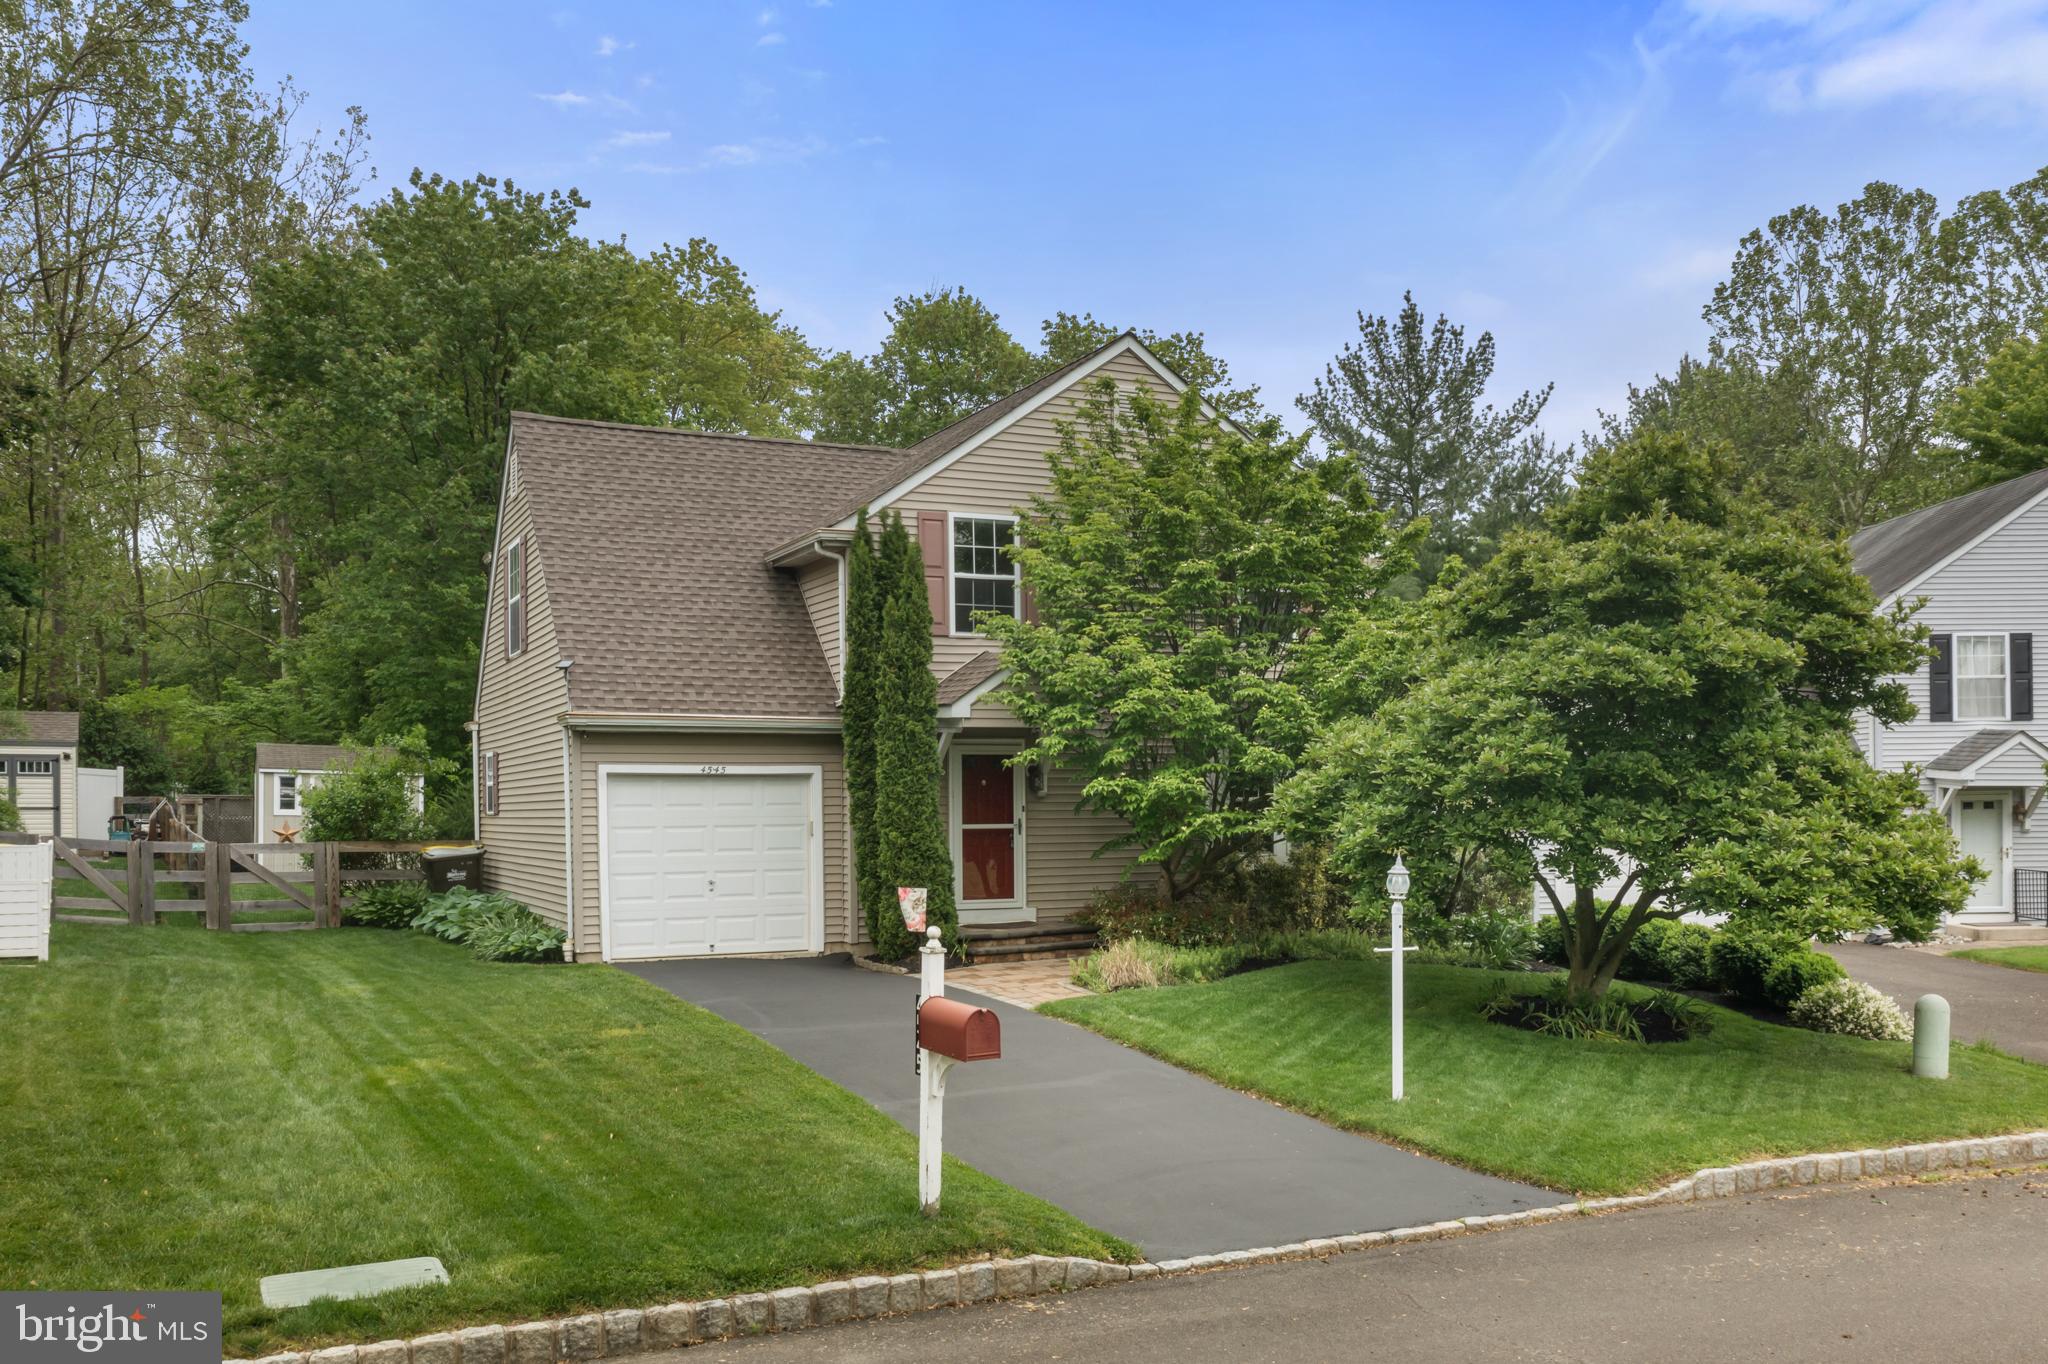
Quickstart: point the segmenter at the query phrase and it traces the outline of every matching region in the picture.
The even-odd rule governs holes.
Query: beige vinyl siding
[[[840,560],[829,559],[805,565],[798,572],[799,590],[835,686],[842,685],[840,627],[841,605]]]
[[[598,768],[607,764],[742,764],[818,766],[822,772],[824,919],[825,951],[845,951],[854,943],[850,888],[850,850],[841,744],[838,734],[748,734],[580,733],[576,739],[575,773],[577,957],[596,961],[602,954],[601,893],[602,870],[598,826]]]
[[[1048,484],[1047,453],[1059,445],[1058,423],[1073,418],[1078,395],[1072,385],[893,502],[915,535],[919,510],[961,514],[1007,515],[1023,507]],[[1126,389],[1143,384],[1162,397],[1171,398],[1176,390],[1137,353],[1127,352],[1109,360],[1083,381],[1081,386],[1107,376]],[[934,670],[941,678],[990,646],[985,638],[976,635],[934,636]]]
[[[507,461],[504,509],[494,559],[484,635],[475,750],[479,766],[486,751],[499,753],[499,815],[479,814],[479,838],[485,850],[484,884],[512,896],[558,926],[566,924],[565,826],[561,714],[567,709],[567,685],[560,668],[546,575],[547,548],[537,542],[515,450]],[[505,657],[505,551],[516,537],[524,540],[527,643],[521,655]],[[482,810],[480,770],[476,771],[478,810]]]

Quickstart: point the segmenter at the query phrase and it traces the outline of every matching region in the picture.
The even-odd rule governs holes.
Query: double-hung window
[[[1954,714],[1958,721],[2002,721],[2006,719],[2009,692],[2008,677],[2007,636],[2000,634],[1978,635],[1957,634],[1954,638]]]
[[[1016,532],[1013,518],[954,515],[952,522],[952,600],[954,634],[975,634],[974,616],[986,612],[1016,615],[1018,602],[1018,574],[1010,550]]]
[[[274,814],[282,816],[295,814],[299,811],[298,796],[298,776],[294,773],[282,773],[277,778],[277,784]]]
[[[506,560],[506,648],[508,657],[515,656],[524,651],[526,618],[524,595],[525,563],[523,540],[514,539],[508,548]]]

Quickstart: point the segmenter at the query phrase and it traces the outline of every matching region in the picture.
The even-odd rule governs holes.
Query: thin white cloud
[[[780,32],[769,32],[761,35],[757,42],[757,46],[773,46],[780,45],[786,42],[786,36]]]
[[[622,41],[607,33],[599,38],[594,54],[600,58],[608,58],[624,51],[629,51],[636,47],[637,43],[633,41]]]
[[[668,142],[673,134],[667,130],[652,130],[640,131],[622,130],[611,135],[607,140],[607,145],[615,147],[634,147],[655,145]]]
[[[760,11],[756,18],[757,25],[764,27],[771,26],[776,23],[780,16],[778,10],[772,6]]]
[[[1541,212],[1558,212],[1646,118],[1666,101],[1668,88],[1663,69],[1670,50],[1652,48],[1639,36],[1633,46],[1633,62],[1614,79],[1613,87],[1567,105],[1566,115],[1557,132],[1527,163],[1520,179],[1518,196],[1526,207]]]
[[[588,105],[591,101],[590,96],[568,89],[553,93],[535,93],[533,97],[559,108],[567,108]]]
[[[765,137],[707,147],[694,161],[663,162],[644,160],[629,163],[622,168],[631,173],[661,175],[689,174],[725,169],[743,169],[761,166],[798,164],[832,150],[831,145],[820,138],[813,136],[800,139]]]
[[[886,137],[875,135],[857,137],[852,144],[859,149],[887,144],[888,139]]]

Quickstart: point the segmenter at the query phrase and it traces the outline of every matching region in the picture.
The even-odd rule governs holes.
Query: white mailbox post
[[[926,938],[920,950],[919,990],[916,1003],[916,1066],[919,1085],[918,1166],[920,1207],[925,1216],[937,1216],[941,1193],[943,1150],[943,1111],[947,1078],[952,1067],[961,1062],[997,1058],[1000,1054],[999,1024],[993,1011],[946,999],[944,975],[945,949],[940,928],[926,923],[926,889],[899,888],[899,906],[907,929]]]
[[[1391,954],[1391,1051],[1391,1096],[1396,1102],[1404,1098],[1404,956],[1416,948],[1404,945],[1403,924],[1404,902],[1412,881],[1401,856],[1399,852],[1386,880],[1386,890],[1391,903],[1391,946],[1374,950]]]

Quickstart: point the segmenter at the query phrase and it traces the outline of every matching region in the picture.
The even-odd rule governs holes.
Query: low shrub
[[[1619,975],[1629,980],[1666,982],[1684,989],[1708,988],[1712,979],[1708,964],[1708,954],[1716,935],[1713,929],[1701,924],[1667,920],[1652,920],[1642,925],[1626,950]]]
[[[25,829],[18,807],[4,795],[0,795],[0,832],[11,833],[23,833]]]
[[[1196,946],[1241,940],[1252,932],[1245,906],[1218,899],[1202,899],[1170,904],[1151,889],[1134,885],[1122,885],[1096,893],[1087,908],[1075,917],[1077,922],[1093,929],[1104,942],[1111,943],[1136,938],[1171,946]]]
[[[1533,934],[1532,953],[1535,961],[1564,967],[1570,963],[1565,944],[1565,927],[1562,918],[1553,913],[1545,915],[1536,921]]]
[[[1843,977],[1818,982],[1799,995],[1787,1010],[1794,1025],[1819,1032],[1890,1041],[1910,1041],[1913,1036],[1913,1024],[1888,994],[1868,984]]]
[[[1709,975],[1714,986],[1736,997],[1738,1001],[1755,1007],[1770,1003],[1766,977],[1779,958],[1794,950],[1805,950],[1802,945],[1788,939],[1753,933],[1724,932],[1715,936],[1708,953]]]
[[[1309,960],[1371,960],[1374,942],[1367,935],[1350,929],[1320,929],[1264,934],[1246,943],[1176,946],[1139,938],[1123,938],[1076,962],[1069,974],[1074,983],[1099,994],[1125,989],[1204,984],[1250,969]]]
[[[1831,957],[1803,945],[1779,957],[1765,975],[1765,989],[1769,1002],[1775,1006],[1787,1009],[1814,987],[1847,977],[1844,968]]]
[[[1124,938],[1076,962],[1069,977],[1083,988],[1102,994],[1131,989],[1157,988],[1161,983],[1171,983],[1170,963],[1164,960],[1160,945],[1135,938]]]
[[[502,907],[522,908],[517,902],[500,894],[460,888],[430,897],[424,907],[411,923],[413,928],[450,942],[465,942],[474,923],[487,913]]]
[[[559,959],[565,936],[563,931],[542,919],[524,906],[500,897],[488,897],[497,902],[475,914],[468,922],[467,941],[474,955],[481,960],[504,962],[538,962]]]
[[[1424,956],[1434,962],[1502,970],[1523,970],[1538,959],[1537,930],[1525,905],[1481,908],[1453,915],[1420,917],[1414,937]]]
[[[413,926],[414,921],[427,906],[428,895],[425,886],[418,882],[379,882],[366,885],[345,912],[344,922],[353,925],[384,929],[403,929]]]
[[[1563,979],[1547,980],[1532,990],[1520,989],[1503,977],[1480,1012],[1488,1019],[1550,1036],[1576,1040],[1615,1041],[1638,1043],[1688,1040],[1707,1034],[1713,1025],[1704,1007],[1689,997],[1662,990],[1641,994],[1613,991],[1597,996],[1572,995]]]
[[[1243,902],[1246,919],[1254,926],[1269,931],[1341,929],[1351,923],[1354,900],[1351,885],[1332,870],[1326,848],[1314,842],[1290,846],[1286,862],[1263,857],[1246,864],[1226,898]]]

